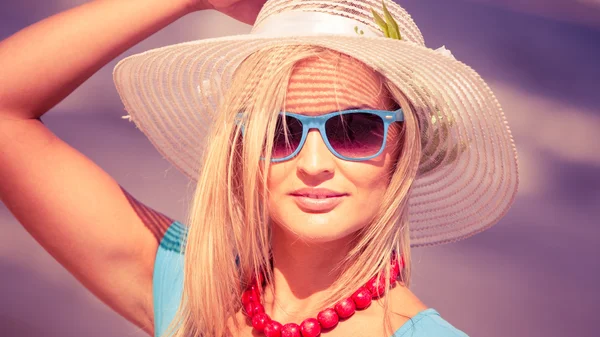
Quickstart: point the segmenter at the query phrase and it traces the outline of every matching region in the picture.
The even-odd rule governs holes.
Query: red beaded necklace
[[[256,277],[248,288],[242,293],[242,302],[246,315],[251,318],[253,328],[259,332],[263,332],[266,337],[315,337],[320,335],[322,329],[333,329],[338,323],[340,318],[345,319],[353,315],[357,309],[360,310],[365,309],[371,304],[372,300],[381,297],[385,292],[385,280],[381,277],[378,282],[376,275],[351,295],[351,296],[340,301],[332,308],[328,308],[320,312],[316,318],[307,318],[300,325],[293,323],[289,323],[284,325],[270,318],[265,312],[261,300],[260,293],[262,289],[262,276],[258,281]],[[390,275],[390,287],[395,284],[402,268],[404,268],[404,261],[402,257],[399,260],[392,256]]]

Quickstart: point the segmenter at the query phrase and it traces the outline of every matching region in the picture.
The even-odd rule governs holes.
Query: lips
[[[311,198],[318,199],[322,199],[335,197],[339,197],[347,195],[347,194],[323,188],[303,188],[290,193],[290,195]]]
[[[348,194],[321,188],[317,189],[311,188],[305,188],[290,193],[299,208],[303,211],[309,213],[324,213],[332,210],[341,203]]]
[[[335,197],[333,196],[320,195],[312,194],[300,194],[295,196],[301,196],[310,198],[319,199],[323,199],[331,197]]]

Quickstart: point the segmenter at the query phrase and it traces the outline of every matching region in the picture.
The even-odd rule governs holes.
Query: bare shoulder
[[[415,316],[428,308],[410,289],[402,285],[398,285],[392,289],[389,294],[390,298],[390,309],[392,313],[398,316],[403,317],[407,320],[410,318]]]

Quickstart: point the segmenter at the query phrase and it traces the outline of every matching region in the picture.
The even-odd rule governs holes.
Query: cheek
[[[283,163],[275,164],[271,164],[269,170],[267,177],[267,186],[268,190],[276,193],[280,189],[281,189],[286,179],[293,173],[285,162]]]
[[[362,205],[357,205],[357,209],[364,210],[368,210],[371,215],[375,214],[382,203],[383,197],[388,187],[402,148],[401,139],[403,130],[401,124],[393,124],[388,131],[385,150],[381,155],[373,160],[363,163],[347,162],[343,171],[345,176],[352,182],[356,189],[357,201]]]
[[[391,150],[393,147],[386,146],[386,150],[377,158],[367,163],[361,163],[349,162],[340,169],[341,173],[349,180],[356,189],[355,196],[360,199],[367,199],[382,196],[388,186],[392,171],[394,156]]]

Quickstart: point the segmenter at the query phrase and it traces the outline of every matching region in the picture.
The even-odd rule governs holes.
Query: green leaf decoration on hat
[[[388,10],[385,4],[384,0],[382,0],[382,4],[383,12],[385,19],[380,16],[372,7],[371,11],[373,15],[375,23],[380,27],[385,37],[394,39],[403,40],[399,30],[399,26]]]

